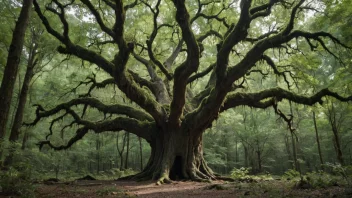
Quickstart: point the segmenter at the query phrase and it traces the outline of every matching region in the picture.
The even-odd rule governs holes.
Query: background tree
[[[25,34],[29,19],[32,6],[33,0],[29,0],[27,1],[23,1],[23,5],[19,16],[15,26],[9,51],[7,58],[7,61],[4,72],[0,89],[0,139],[4,139],[6,132],[6,128],[9,116],[9,112],[11,104],[12,96],[14,90],[14,86],[16,81],[20,59],[24,42]]]

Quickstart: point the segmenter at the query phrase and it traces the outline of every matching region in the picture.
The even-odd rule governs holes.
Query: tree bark
[[[8,119],[10,106],[12,98],[13,92],[14,87],[18,71],[20,59],[24,42],[25,34],[29,19],[31,7],[32,7],[33,0],[24,0],[22,8],[13,33],[13,36],[8,55],[0,90],[0,139],[5,137],[6,130],[6,126]]]
[[[318,148],[319,157],[320,161],[321,166],[322,165],[324,164],[321,150],[320,141],[318,131],[316,120],[315,112],[313,110],[313,119],[315,131],[316,136],[316,140]]]

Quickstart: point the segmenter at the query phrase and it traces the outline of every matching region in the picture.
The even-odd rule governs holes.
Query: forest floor
[[[294,188],[296,182],[277,180],[253,182],[249,183],[245,182],[238,182],[230,183],[221,181],[217,181],[210,183],[204,183],[184,181],[177,181],[170,184],[160,185],[150,182],[118,181],[78,181],[67,183],[62,183],[38,184],[36,188],[36,195],[40,198],[61,198],[65,197],[69,198],[78,197],[104,197],[108,198],[117,197],[144,197],[148,198],[165,197],[212,197],[210,198],[245,197],[311,197],[352,197],[352,189],[336,186],[323,189],[300,189]]]

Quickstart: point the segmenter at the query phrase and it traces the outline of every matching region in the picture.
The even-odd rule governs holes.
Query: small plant
[[[231,177],[235,179],[242,179],[249,176],[248,175],[248,174],[250,170],[249,168],[242,167],[238,169],[236,168],[234,168],[231,172]]]
[[[290,180],[296,178],[300,176],[300,173],[297,171],[293,169],[291,169],[287,170],[283,175],[283,178]]]

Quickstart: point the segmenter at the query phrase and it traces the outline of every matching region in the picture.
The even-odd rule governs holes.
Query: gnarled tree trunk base
[[[192,137],[182,134],[182,131],[177,133],[169,133],[160,135],[161,138],[155,138],[156,141],[150,142],[151,150],[151,155],[147,165],[146,166],[143,171],[135,175],[122,178],[120,179],[130,179],[139,181],[150,180],[155,180],[158,185],[166,183],[170,183],[174,180],[189,180],[201,182],[210,182],[208,181],[219,179],[207,165],[203,157],[202,142],[202,137]]]

